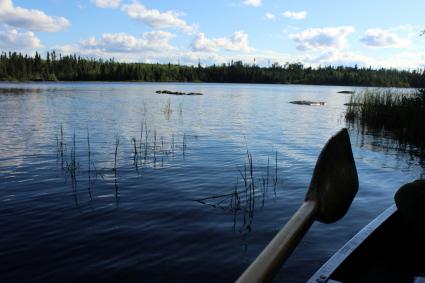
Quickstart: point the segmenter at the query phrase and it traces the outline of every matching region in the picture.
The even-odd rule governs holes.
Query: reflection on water
[[[345,125],[343,118],[348,95],[338,93],[343,87],[277,85],[108,83],[35,83],[31,84],[0,84],[1,89],[29,89],[29,91],[0,91],[0,226],[0,281],[100,281],[154,281],[223,282],[234,281],[296,210],[303,199],[319,152],[329,137]],[[400,185],[421,175],[425,166],[419,157],[402,152],[390,138],[351,127],[350,132],[360,183],[359,192],[348,214],[340,221],[331,225],[315,223],[276,279],[287,282],[302,282],[351,236],[393,202],[393,194]],[[184,92],[202,92],[204,96],[168,96],[155,94],[156,89],[168,89]],[[326,106],[312,107],[289,104],[294,100],[326,101]]]
[[[395,153],[400,161],[410,166],[414,167],[419,163],[420,167],[424,169],[421,175],[422,179],[425,175],[425,149],[408,143],[404,140],[397,137],[393,132],[380,128],[370,127],[364,123],[354,122],[347,122],[347,126],[351,129],[352,132],[356,134],[360,143],[359,147],[366,147],[373,151],[380,151],[386,154]]]

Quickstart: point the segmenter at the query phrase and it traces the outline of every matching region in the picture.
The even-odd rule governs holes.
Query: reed
[[[277,150],[275,153],[275,176],[273,178],[273,184],[274,194],[276,198],[276,189],[278,181],[278,159]]]
[[[144,162],[146,163],[147,158],[148,154],[148,139],[149,133],[147,125],[145,124],[145,135],[144,152]],[[146,123],[146,121],[144,122]]]
[[[213,207],[222,209],[233,213],[234,223],[234,231],[236,231],[236,220],[242,218],[243,222],[239,232],[244,233],[251,231],[257,199],[261,202],[261,208],[265,207],[265,200],[269,191],[268,189],[271,181],[273,182],[275,198],[276,196],[276,189],[278,181],[277,165],[278,161],[277,150],[275,153],[275,173],[272,177],[270,157],[268,157],[267,164],[262,172],[266,173],[259,178],[254,175],[260,170],[255,170],[253,157],[247,148],[245,155],[245,162],[243,166],[238,169],[240,177],[236,177],[236,183],[230,193],[215,195],[195,200],[198,202]]]
[[[180,102],[179,105],[179,115],[181,116],[183,113],[183,102]]]
[[[115,174],[115,178],[117,174],[117,163],[118,151],[120,140],[118,135],[116,135],[115,138],[115,143],[114,160],[114,165],[113,169],[112,169]]]
[[[183,158],[185,158],[186,151],[187,145],[186,139],[187,139],[185,132],[183,135],[182,146],[182,150]]]
[[[401,144],[412,144],[424,150],[425,150],[425,113],[425,89],[418,90],[415,92],[401,91],[385,89],[379,89],[377,90],[368,90],[354,94],[350,98],[345,116],[347,123],[360,125],[362,128],[366,128],[392,133]]]
[[[133,165],[135,166],[136,170],[137,171],[138,171],[139,155],[138,151],[137,142],[135,138],[133,138],[132,137],[131,142],[133,146]]]
[[[61,160],[61,168],[64,169],[65,169],[64,167],[66,152],[66,145],[64,141],[64,134],[63,127],[61,124],[60,133],[60,139],[59,148]]]
[[[93,200],[92,198],[91,189],[91,153],[90,138],[89,131],[87,128],[87,137],[88,155],[88,190],[90,199]]]
[[[173,111],[172,107],[171,106],[171,102],[169,98],[167,101],[167,102],[163,108],[163,112],[167,120],[169,120],[171,115]]]
[[[230,203],[230,208],[234,210],[235,211],[240,210],[241,206],[240,207],[240,202],[241,202],[239,193],[238,188],[239,179],[237,177],[236,184],[234,187],[234,192],[232,193],[232,197]]]
[[[155,168],[156,166],[156,161],[157,159],[156,152],[157,144],[156,146],[157,140],[157,132],[155,128],[154,133],[154,142],[153,147],[154,163]]]
[[[60,152],[59,141],[59,137],[57,133],[56,134],[55,138],[56,142],[56,165],[58,168],[59,156]]]
[[[141,158],[142,148],[143,139],[143,135],[144,123],[146,126],[146,119],[143,124],[143,122],[141,122],[140,134],[139,147],[139,152]]]
[[[105,180],[104,175],[113,172],[114,182],[117,204],[119,199],[118,180],[118,174],[120,159],[125,160],[129,157],[131,158],[138,174],[144,163],[151,166],[164,168],[164,159],[165,155],[170,161],[169,155],[172,150],[183,150],[183,157],[187,148],[187,135],[183,133],[182,140],[182,146],[175,144],[175,136],[173,132],[168,139],[158,135],[158,131],[155,129],[151,132],[146,121],[142,121],[140,128],[135,131],[140,130],[140,137],[138,134],[130,139],[130,146],[125,146],[121,148],[120,136],[115,134],[113,165],[102,168],[98,172],[95,162],[93,162],[93,156],[92,152],[97,150],[96,144],[92,144],[93,140],[88,129],[86,135],[82,141],[83,146],[78,149],[78,156],[84,159],[84,165],[87,161],[87,171],[84,171],[88,179],[88,194],[91,200],[93,200],[93,190],[95,182],[100,178]],[[80,164],[77,157],[77,139],[75,131],[70,141],[65,141],[66,137],[63,126],[61,124],[60,131],[56,131],[55,137],[56,143],[56,162],[59,170],[59,158],[61,158],[62,168],[65,172],[66,179],[70,178],[72,182],[72,189],[78,205],[77,192],[77,179],[80,169]],[[118,156],[120,149],[123,156]]]
[[[77,180],[76,176],[79,165],[77,161],[76,152],[76,138],[75,133],[74,131],[73,137],[73,141],[71,150],[70,155],[70,161],[71,162],[67,163],[66,169],[69,174],[71,178],[72,186],[72,187],[75,192],[77,185]]]

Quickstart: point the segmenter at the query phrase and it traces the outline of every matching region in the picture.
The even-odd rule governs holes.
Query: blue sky
[[[43,54],[52,49],[63,54],[75,53],[89,57],[114,58],[121,61],[196,64],[200,61],[203,65],[227,63],[234,59],[266,66],[273,63],[300,62],[308,66],[329,65],[352,65],[412,69],[425,68],[425,36],[419,36],[421,30],[425,29],[424,16],[425,4],[423,0],[396,1],[392,0],[355,1],[319,0],[176,0],[0,0],[0,49],[4,51],[12,50],[33,54],[37,51]]]

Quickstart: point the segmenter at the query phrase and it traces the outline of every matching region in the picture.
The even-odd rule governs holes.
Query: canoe
[[[424,239],[418,239],[399,214],[395,204],[387,209],[359,232],[339,250],[307,281],[308,283],[363,282],[413,282],[417,283],[421,282],[425,282],[425,251],[423,243]]]

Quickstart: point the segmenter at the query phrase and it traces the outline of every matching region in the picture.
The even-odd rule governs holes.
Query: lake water
[[[231,282],[235,280],[293,214],[303,200],[318,154],[329,137],[346,125],[344,119],[345,105],[350,96],[337,91],[354,89],[349,87],[274,85],[155,83],[39,83],[21,84],[1,83],[0,99],[0,282],[29,282],[111,281],[130,282]],[[393,141],[352,128],[350,134],[360,182],[359,191],[347,215],[340,221],[330,225],[315,223],[277,276],[277,282],[303,282],[355,233],[392,203],[394,193],[399,186],[420,176],[425,171],[420,161],[398,150]],[[247,150],[252,157],[255,197],[245,195],[244,170],[248,165]],[[203,96],[177,96],[154,93],[164,89],[188,92],[202,92]],[[291,100],[310,100],[327,102],[325,106],[315,107],[290,104]]]

